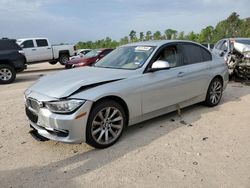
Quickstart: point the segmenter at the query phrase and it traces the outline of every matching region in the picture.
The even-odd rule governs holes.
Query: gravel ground
[[[250,108],[250,86],[244,86],[239,83],[230,83],[223,96],[221,104],[213,109],[198,104],[182,110],[182,116],[178,117],[176,113],[168,114],[128,128],[124,133],[119,142],[112,147],[104,150],[96,150],[85,144],[70,145],[52,141],[38,142],[29,135],[29,126],[24,112],[23,95],[24,90],[40,77],[40,76],[64,69],[59,65],[51,65],[44,63],[29,66],[27,70],[17,76],[16,82],[10,85],[0,85],[0,183],[0,187],[106,187],[201,187],[213,188],[217,187],[250,188],[250,120],[249,116]]]

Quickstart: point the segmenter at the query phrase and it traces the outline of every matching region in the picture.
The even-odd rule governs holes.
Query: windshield
[[[122,69],[129,69],[134,70],[140,67],[144,64],[151,54],[154,51],[155,47],[149,46],[126,46],[118,48],[99,61],[93,66],[98,67],[109,68]]]
[[[95,50],[93,50],[89,52],[86,54],[85,53],[85,57],[90,58],[97,56],[101,51],[97,49]]]
[[[244,44],[250,45],[250,38],[249,40],[247,39],[238,39],[240,40],[236,40],[236,42]]]

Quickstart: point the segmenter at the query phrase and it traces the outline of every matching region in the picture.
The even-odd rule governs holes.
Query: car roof
[[[124,45],[125,46],[143,46],[141,45],[146,46],[154,46],[159,47],[165,44],[176,42],[180,42],[189,43],[197,44],[201,46],[203,45],[200,44],[192,41],[184,40],[154,40],[150,41],[147,41],[132,43]]]
[[[39,37],[35,38],[22,38],[16,40],[20,41],[19,40],[21,41],[28,40],[34,40],[39,39],[37,40],[42,39],[44,39],[49,40],[46,38]]]
[[[250,40],[250,38],[236,37],[237,38],[231,37],[233,38],[225,38],[220,40]]]

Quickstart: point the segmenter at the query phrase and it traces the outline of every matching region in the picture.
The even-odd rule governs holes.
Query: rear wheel
[[[57,61],[51,61],[49,62],[52,66],[53,65],[57,64]]]
[[[7,64],[1,64],[0,67],[0,83],[3,84],[8,84],[12,83],[15,79],[16,77],[16,73],[15,69],[11,66]]]
[[[212,107],[218,105],[220,101],[222,96],[223,88],[222,80],[218,78],[214,78],[211,82],[208,89],[205,102],[206,105]]]
[[[67,54],[60,54],[59,61],[61,65],[65,65],[69,60],[69,55]]]
[[[110,100],[106,100],[101,102],[94,105],[94,106],[90,113],[87,125],[86,134],[86,142],[90,145],[96,148],[106,148],[112,145],[117,142],[117,141],[120,137],[121,136],[126,123],[126,118],[124,110],[120,104],[114,101]]]

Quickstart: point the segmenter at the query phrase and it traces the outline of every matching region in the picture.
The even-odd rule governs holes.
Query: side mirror
[[[166,69],[169,69],[170,67],[169,63],[165,61],[159,60],[155,61],[152,65],[152,66],[149,70],[149,72],[153,72]]]

